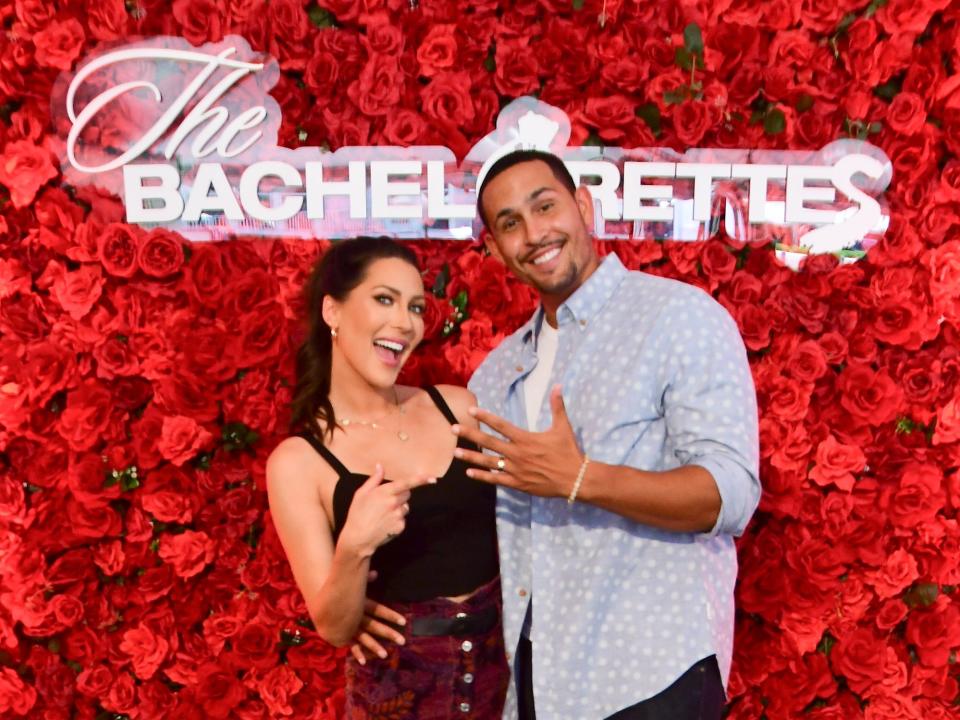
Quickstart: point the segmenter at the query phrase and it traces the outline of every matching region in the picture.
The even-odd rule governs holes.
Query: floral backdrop
[[[236,33],[279,60],[283,74],[273,93],[283,109],[283,145],[447,145],[460,156],[489,130],[501,105],[531,93],[569,113],[575,145],[818,148],[836,137],[862,137],[882,147],[894,163],[890,229],[865,260],[849,265],[818,255],[796,273],[777,265],[770,244],[630,242],[604,244],[631,267],[704,286],[735,316],[749,349],[759,397],[764,498],[740,548],[739,612],[730,718],[898,719],[958,717],[960,624],[960,160],[960,6],[947,0],[479,0],[323,0],[319,5],[285,0],[0,0],[0,639],[0,716],[39,718],[337,718],[342,706],[342,656],[314,635],[270,520],[264,489],[264,460],[285,431],[304,277],[326,242],[239,239],[216,244],[190,244],[170,232],[127,226],[117,199],[60,183],[49,103],[53,82],[100,42],[155,35],[180,35],[196,45]],[[465,382],[484,354],[527,317],[535,300],[474,243],[415,243],[430,294],[427,341],[405,372],[407,382]]]

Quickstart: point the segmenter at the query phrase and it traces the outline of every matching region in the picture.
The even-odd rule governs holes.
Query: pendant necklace
[[[409,435],[403,430],[403,416],[405,413],[405,409],[400,403],[398,393],[395,387],[393,389],[395,402],[398,412],[398,427],[397,436],[399,440],[405,442],[409,439]],[[354,425],[364,426],[373,429],[379,429],[383,418],[374,421],[346,418],[342,418],[339,422],[345,428]]]

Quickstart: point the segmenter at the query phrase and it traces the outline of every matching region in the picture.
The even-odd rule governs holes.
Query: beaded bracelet
[[[575,500],[585,475],[586,469],[590,461],[588,456],[585,454],[576,479],[571,492],[567,500],[568,504],[573,504]]]

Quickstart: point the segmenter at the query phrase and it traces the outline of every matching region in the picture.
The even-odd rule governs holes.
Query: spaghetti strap
[[[428,386],[424,388],[446,419],[452,424],[458,424],[459,421],[450,409],[439,390],[434,386]]]
[[[332,452],[317,439],[313,433],[307,432],[302,432],[297,435],[307,441],[341,477],[353,475]]]

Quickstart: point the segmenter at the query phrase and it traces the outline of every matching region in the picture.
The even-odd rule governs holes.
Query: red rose
[[[6,143],[0,159],[0,182],[8,188],[13,206],[19,209],[28,206],[33,200],[37,192],[49,180],[57,176],[58,171],[51,161],[50,153],[44,148],[36,146],[30,139]]]
[[[113,223],[106,226],[99,235],[97,242],[97,250],[99,259],[107,273],[115,276],[130,278],[137,272],[137,257],[144,233],[139,227],[121,223]]]
[[[420,74],[427,77],[432,77],[441,71],[448,70],[454,67],[457,59],[458,43],[455,37],[456,25],[450,24],[436,24],[431,26],[417,50],[416,57],[420,67]]]
[[[868,627],[857,627],[838,639],[829,656],[834,672],[844,677],[851,690],[858,693],[868,692],[880,683],[884,677],[887,665],[891,660],[889,653],[894,653],[893,649],[885,644],[884,640]]]
[[[251,367],[265,364],[276,359],[284,347],[286,322],[279,305],[275,304],[255,313],[245,321],[241,322],[242,334],[236,335],[232,353],[238,367]]]
[[[203,621],[204,636],[211,651],[215,657],[219,655],[228,640],[239,632],[245,625],[245,619],[239,616],[216,613]]]
[[[853,473],[860,473],[864,468],[866,459],[859,447],[841,444],[832,435],[828,435],[826,439],[818,445],[816,456],[816,465],[809,471],[809,477],[819,485],[824,486],[832,483],[842,490],[849,491],[853,489],[855,479]]]
[[[71,317],[78,320],[86,315],[101,296],[104,283],[101,272],[100,267],[95,265],[82,265],[77,271],[65,271],[61,269],[54,271],[52,287],[52,293],[63,309],[69,313]]]
[[[156,228],[146,235],[139,247],[137,254],[137,261],[140,268],[148,275],[159,278],[166,277],[177,272],[184,262],[184,256],[181,238],[173,232],[160,228]]]
[[[115,575],[121,571],[124,565],[125,557],[120,541],[112,541],[105,543],[101,543],[94,548],[94,561],[97,566],[105,575],[110,576]]]
[[[387,116],[383,134],[384,139],[391,145],[408,146],[419,144],[419,140],[427,129],[427,125],[421,113],[406,109],[402,109]]]
[[[151,472],[148,477],[148,481],[140,496],[141,507],[160,522],[181,523],[190,523],[193,517],[193,505],[196,492],[186,475],[177,467],[168,465]]]
[[[93,36],[99,40],[109,41],[123,38],[128,35],[128,27],[130,16],[127,11],[123,0],[90,0],[87,4],[87,26]]]
[[[118,376],[129,376],[136,375],[141,371],[137,357],[131,349],[129,343],[116,337],[112,337],[95,347],[92,354],[97,363],[97,376],[106,379],[113,379]]]
[[[634,103],[622,94],[600,97],[589,97],[586,101],[582,115],[582,120],[588,125],[597,129],[599,136],[604,140],[611,143],[623,141],[626,135],[626,130],[638,121],[634,112]]]
[[[224,5],[218,0],[175,0],[172,7],[172,15],[180,26],[182,36],[194,45],[198,46],[208,42],[218,42],[223,38],[226,12]]]
[[[894,98],[888,109],[887,120],[891,128],[902,134],[911,135],[921,131],[926,121],[926,111],[922,97],[910,92],[900,92]]]
[[[76,354],[50,341],[44,341],[38,344],[29,346],[27,353],[27,361],[24,366],[24,375],[28,380],[27,393],[31,401],[40,405],[44,404],[57,392],[75,384],[77,375]]]
[[[424,114],[436,121],[443,122],[452,122],[457,126],[463,126],[473,121],[474,115],[473,105],[471,97],[471,80],[469,74],[465,72],[443,72],[436,75],[429,84],[424,87],[421,92],[422,104]]]
[[[946,319],[955,324],[960,324],[960,240],[951,240],[930,251],[925,259],[927,265],[930,271],[930,293],[933,300],[934,310],[943,315]]]
[[[97,698],[105,696],[112,684],[114,679],[113,674],[108,666],[102,665],[98,665],[91,668],[87,668],[81,671],[77,677],[77,690],[81,693],[89,697]]]
[[[357,80],[350,84],[350,94],[354,99],[359,110],[366,115],[373,116],[386,115],[400,102],[403,79],[397,59],[391,56],[377,54],[370,57],[361,72]]]
[[[228,717],[233,709],[242,701],[246,693],[233,672],[220,667],[214,663],[205,663],[197,669],[195,691],[197,699],[207,717],[219,719]]]
[[[67,474],[67,485],[77,501],[88,506],[105,505],[119,497],[121,490],[119,484],[105,486],[108,470],[107,466],[98,455],[87,454],[71,462]]]
[[[736,267],[736,258],[728,246],[720,242],[709,242],[704,245],[701,261],[703,271],[711,280],[711,287],[715,288],[719,283],[728,281],[733,277]]]
[[[294,671],[285,665],[278,665],[257,680],[257,688],[262,699],[273,716],[286,716],[292,714],[291,699],[303,688],[304,684]]]
[[[3,666],[0,670],[0,712],[4,713],[9,712],[15,715],[24,716],[32,709],[37,700],[37,693],[33,686],[24,682],[13,668]]]
[[[106,431],[111,421],[112,405],[112,397],[106,389],[95,381],[86,381],[77,389],[68,393],[66,401],[66,409],[61,413],[57,430],[73,450],[82,451],[90,449],[105,438]]]
[[[735,317],[746,347],[755,351],[767,347],[770,343],[770,336],[773,329],[771,315],[765,308],[758,305],[742,305],[735,308]]]
[[[680,141],[688,147],[695,147],[700,141],[712,123],[712,119],[705,102],[694,100],[689,100],[679,105],[674,112],[673,121],[675,130]]]
[[[194,457],[213,440],[213,436],[193,419],[182,415],[168,416],[163,419],[160,436],[157,442],[157,446],[161,455],[175,465],[180,466]]]
[[[164,417],[163,413],[154,406],[150,405],[139,420],[135,421],[131,427],[133,443],[137,458],[137,465],[143,470],[154,468],[161,463],[162,458],[157,447],[157,439],[160,434]]]
[[[840,394],[840,403],[850,414],[873,427],[888,422],[896,417],[902,398],[902,390],[895,385],[889,375],[884,371],[873,371],[866,365],[852,362],[840,375],[837,385]]]
[[[53,20],[45,29],[37,33],[33,38],[35,49],[35,57],[38,64],[45,67],[51,67],[63,70],[69,70],[83,48],[84,40],[84,31],[80,23],[75,18],[69,18],[64,21]]]
[[[213,422],[219,414],[219,391],[211,387],[198,376],[181,374],[165,378],[157,382],[156,393],[158,405],[172,415],[184,415],[198,422]]]
[[[496,43],[495,60],[496,67],[494,81],[496,88],[502,95],[510,97],[518,97],[532,92],[538,88],[540,83],[538,75],[539,69],[536,55],[524,41],[512,40]]]
[[[387,12],[378,12],[365,17],[366,25],[366,34],[362,36],[362,40],[371,54],[399,55],[403,53],[404,34]]]
[[[164,534],[160,540],[159,557],[171,565],[177,575],[183,578],[189,578],[201,572],[207,564],[211,562],[215,555],[215,543],[204,533],[189,530],[177,535]]]
[[[133,677],[127,672],[120,672],[111,684],[107,694],[100,701],[104,708],[113,712],[127,714],[136,709],[136,688]]]
[[[123,638],[119,646],[120,651],[130,656],[135,674],[140,680],[148,680],[155,674],[165,660],[170,650],[170,644],[166,639],[149,627],[141,623],[136,628],[130,629],[123,633]]]
[[[872,585],[878,597],[885,599],[895,597],[915,582],[920,577],[916,560],[907,550],[900,548],[889,555],[883,566],[877,570],[868,574],[867,581]]]
[[[933,667],[946,665],[953,649],[960,647],[960,610],[955,602],[941,593],[932,606],[925,609],[916,608],[911,614],[907,622],[906,638],[915,648],[922,664]]]
[[[234,664],[239,668],[254,668],[264,671],[276,666],[278,662],[277,648],[278,640],[278,631],[262,622],[245,623],[231,639],[233,650],[232,654]]]
[[[960,392],[937,411],[937,421],[932,440],[934,445],[948,444],[960,441]]]
[[[950,6],[950,0],[928,0],[919,4],[913,0],[891,0],[880,7],[876,17],[886,32],[894,36],[909,35],[907,34],[917,35],[925,30],[933,14]]]
[[[304,75],[304,82],[313,92],[322,97],[330,96],[336,88],[340,75],[340,65],[336,57],[329,51],[314,52],[307,63]]]
[[[889,504],[886,509],[891,521],[895,526],[906,529],[917,528],[933,519],[944,505],[946,499],[943,483],[943,471],[935,465],[914,463],[904,469],[898,486],[892,486],[886,489],[884,494],[885,502]]]

